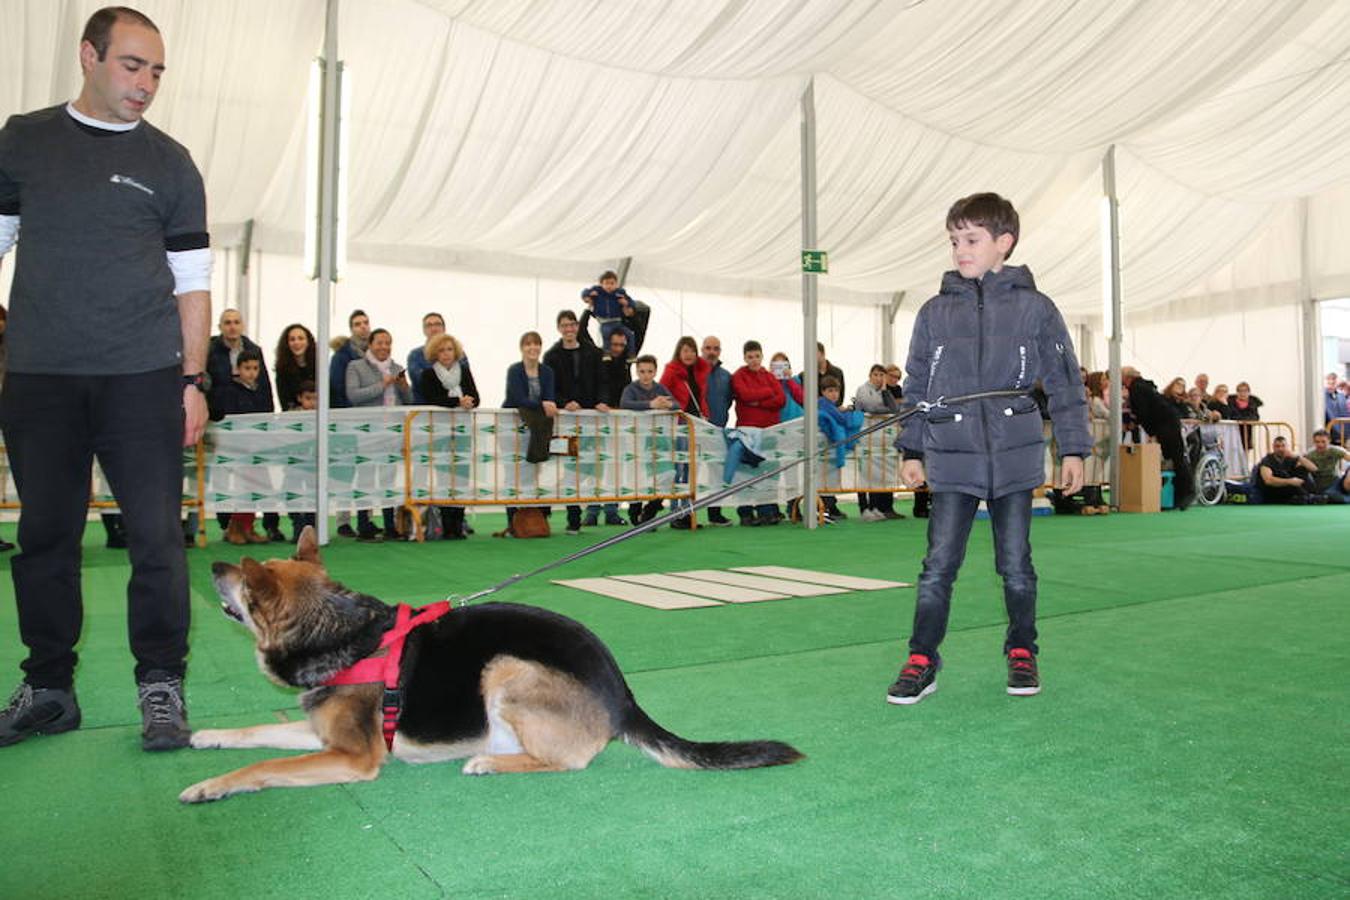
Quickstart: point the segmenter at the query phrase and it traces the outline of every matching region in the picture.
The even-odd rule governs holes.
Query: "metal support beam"
[[[1121,383],[1122,311],[1118,201],[1116,190],[1115,145],[1110,145],[1102,161],[1103,196],[1102,205],[1103,326],[1108,340],[1110,381],[1110,478],[1111,504],[1118,506],[1120,495],[1120,447],[1122,439],[1123,388]]]
[[[631,267],[632,257],[625,257],[620,260],[616,273],[618,277],[619,286],[621,287],[625,285]]]
[[[1313,431],[1323,426],[1325,418],[1321,364],[1321,335],[1320,310],[1312,290],[1308,235],[1308,201],[1305,196],[1298,201],[1300,256],[1299,281],[1299,303],[1302,367],[1303,415],[1302,430],[1299,436],[1301,449],[1311,449],[1311,436]]]
[[[817,274],[802,272],[803,349],[803,386],[804,450],[807,460],[803,467],[802,521],[811,530],[817,527],[817,486],[819,431],[817,420],[819,392],[818,385],[819,378],[816,358],[817,330]],[[814,77],[808,83],[801,102],[802,249],[817,249],[816,150],[816,129],[814,95]]]
[[[249,278],[254,220],[249,218],[244,224],[244,229],[238,249],[238,258],[236,262],[237,279],[235,294],[235,307],[239,310],[251,328],[260,323],[260,308],[258,308],[257,299],[251,296],[251,287]]]
[[[899,364],[895,358],[894,322],[905,297],[905,291],[894,292],[890,301],[885,305],[880,307],[882,332],[881,360],[883,365]]]
[[[318,222],[312,224],[317,227],[318,269],[316,306],[317,319],[316,376],[318,383],[317,435],[316,522],[318,540],[321,545],[328,544],[329,430],[331,391],[328,376],[331,284],[336,281],[337,247],[338,185],[340,161],[338,157],[341,101],[340,62],[338,58],[339,0],[327,0],[320,108],[320,148],[318,172]]]

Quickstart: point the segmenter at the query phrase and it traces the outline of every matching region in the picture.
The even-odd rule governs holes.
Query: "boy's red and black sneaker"
[[[935,678],[939,665],[931,661],[928,656],[921,654],[911,654],[896,680],[887,691],[887,700],[890,704],[913,705],[936,690]]]
[[[1024,648],[1012,648],[1008,654],[1008,670],[1007,693],[1016,696],[1028,696],[1038,694],[1040,690],[1040,685],[1036,659],[1030,651]]]

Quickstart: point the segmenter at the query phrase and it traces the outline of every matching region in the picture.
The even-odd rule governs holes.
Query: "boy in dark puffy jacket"
[[[1083,459],[1091,448],[1086,402],[1069,333],[1052,300],[1037,291],[1028,268],[1003,264],[1018,242],[1019,218],[1011,203],[994,193],[980,193],[959,200],[949,211],[946,223],[956,270],[945,273],[939,293],[920,309],[912,334],[903,393],[906,403],[925,410],[906,423],[896,444],[904,456],[901,478],[911,488],[927,483],[931,496],[927,554],[919,580],[909,656],[886,699],[893,704],[913,704],[934,691],[941,662],[938,649],[947,628],[951,594],[980,500],[988,507],[994,537],[996,569],[1002,577],[1009,622],[1003,649],[1008,661],[1008,694],[1023,696],[1039,693],[1035,615],[1037,581],[1029,541],[1033,489],[1045,481],[1042,418],[1030,391],[1038,378],[1044,385],[1062,465],[1065,492],[1074,493],[1083,485]],[[1027,396],[989,398],[958,404],[941,403],[942,398],[1003,390],[1026,390]]]

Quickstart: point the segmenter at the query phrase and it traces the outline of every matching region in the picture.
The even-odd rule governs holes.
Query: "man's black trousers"
[[[81,586],[81,540],[88,512],[92,459],[97,458],[123,514],[132,571],[127,591],[129,640],[139,681],[153,669],[181,676],[185,668],[189,614],[187,567],[181,524],[183,480],[183,387],[178,367],[137,374],[111,376],[8,374],[0,400],[0,422],[22,508],[18,529],[19,552],[12,563],[21,638],[30,651],[22,665],[26,681],[36,687],[67,687],[72,684],[83,617]]]

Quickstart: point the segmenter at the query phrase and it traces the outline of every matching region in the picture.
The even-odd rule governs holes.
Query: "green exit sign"
[[[821,250],[802,250],[802,273],[828,274],[828,252]]]

